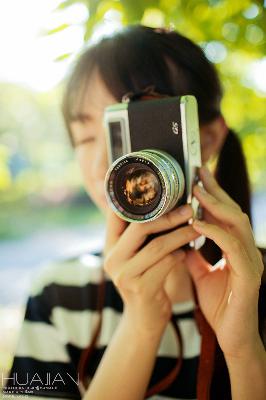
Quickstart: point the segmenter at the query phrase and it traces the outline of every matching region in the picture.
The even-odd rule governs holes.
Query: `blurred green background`
[[[109,0],[23,0],[0,1],[0,217],[0,301],[5,307],[0,307],[0,368],[5,372],[9,369],[21,320],[23,316],[22,297],[16,298],[22,286],[25,298],[29,274],[27,266],[36,264],[42,256],[38,253],[41,248],[46,257],[53,256],[52,248],[58,247],[58,235],[62,239],[59,243],[64,252],[73,240],[73,236],[66,237],[66,233],[85,226],[102,224],[103,220],[82,189],[81,180],[65,130],[60,110],[64,79],[71,64],[84,46],[130,23],[140,22],[147,26],[173,28],[186,35],[201,46],[208,57],[218,68],[225,92],[222,109],[227,122],[240,135],[246,153],[253,191],[256,236],[259,243],[266,245],[265,219],[266,205],[266,94],[266,1],[233,0],[125,0],[121,1]],[[76,242],[91,240],[86,231],[80,230]],[[45,237],[38,236],[38,232],[48,232]],[[51,234],[57,229],[61,230],[55,235]]]

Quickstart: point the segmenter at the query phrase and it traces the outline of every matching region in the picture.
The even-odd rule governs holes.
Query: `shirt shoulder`
[[[97,303],[100,284],[104,276],[102,265],[102,258],[92,254],[87,254],[75,258],[55,261],[43,266],[33,278],[27,302],[25,314],[25,321],[55,325],[62,331],[66,331],[70,317],[78,319],[86,313],[92,317],[97,312],[98,308]],[[78,321],[72,321],[74,326],[78,326]]]
[[[57,260],[48,263],[41,266],[37,273],[33,276],[29,294],[31,296],[37,296],[41,294],[45,288],[50,286],[69,287],[82,287],[91,284],[98,285],[101,281],[103,276],[102,261],[102,256],[91,254],[85,254],[80,256],[74,257],[69,259]]]

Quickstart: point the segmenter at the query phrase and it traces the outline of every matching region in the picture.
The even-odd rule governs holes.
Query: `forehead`
[[[102,113],[106,107],[113,104],[119,102],[108,89],[102,79],[98,71],[95,69],[88,78],[83,80],[76,95],[76,101],[73,105],[73,114],[100,113]]]

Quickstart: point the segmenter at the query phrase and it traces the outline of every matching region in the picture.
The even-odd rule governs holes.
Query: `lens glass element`
[[[136,206],[143,206],[151,204],[154,200],[159,191],[159,181],[155,174],[144,169],[137,169],[133,167],[129,169],[125,178],[125,182],[124,193],[129,204]]]
[[[112,164],[107,173],[105,183],[105,190],[108,201],[116,213],[122,218],[128,221],[141,222],[149,221],[157,218],[164,213],[171,210],[178,202],[181,198],[184,192],[184,177],[182,169],[176,160],[170,155],[164,151],[152,149],[146,149],[141,151],[130,153],[119,158]]]

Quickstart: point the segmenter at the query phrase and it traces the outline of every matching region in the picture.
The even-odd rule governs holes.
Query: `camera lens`
[[[130,222],[146,222],[157,218],[164,213],[171,210],[182,196],[184,191],[184,176],[181,168],[176,160],[164,151],[149,149],[128,154],[117,159],[109,169],[106,176],[105,185],[106,195],[109,202],[116,213],[122,218]]]

